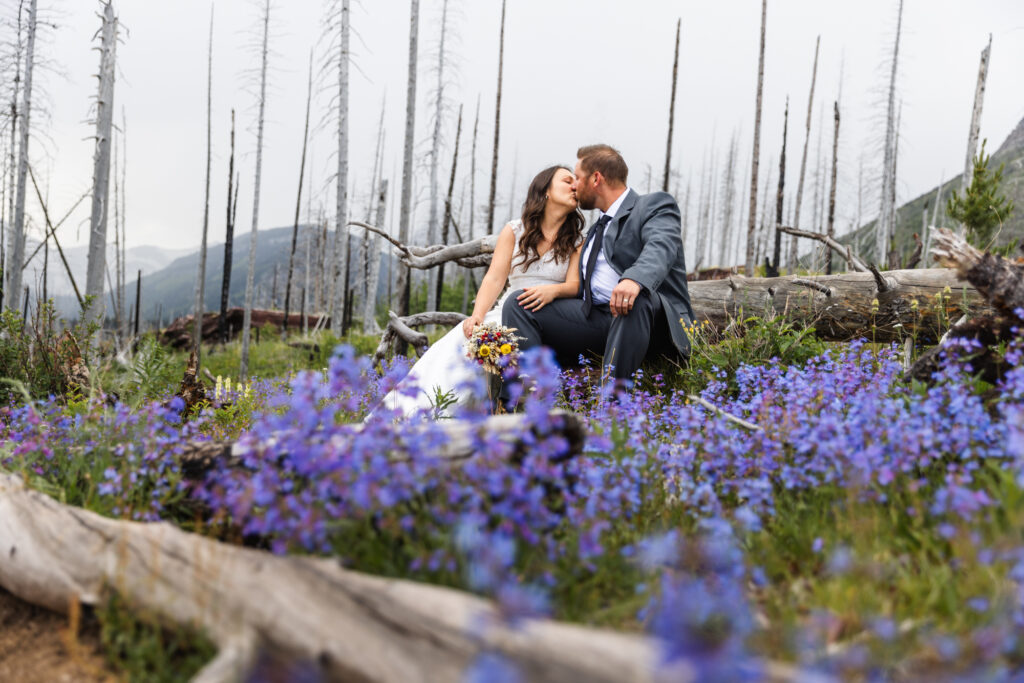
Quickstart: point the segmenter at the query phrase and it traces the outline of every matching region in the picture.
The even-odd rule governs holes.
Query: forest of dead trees
[[[396,16],[408,21],[408,76],[402,97],[394,86],[374,104],[350,101],[353,23],[350,0],[331,0],[324,11],[324,40],[309,52],[305,119],[293,145],[302,152],[295,183],[294,219],[285,256],[268,269],[258,270],[265,105],[274,95],[267,82],[273,70],[275,12],[288,11],[267,0],[252,5],[257,16],[255,101],[232,103],[226,178],[217,179],[211,160],[214,131],[225,123],[213,121],[213,75],[217,69],[212,2],[207,40],[205,196],[193,311],[219,315],[217,337],[227,340],[232,269],[238,268],[236,220],[240,185],[252,187],[241,342],[241,375],[247,374],[253,309],[280,308],[285,325],[298,312],[302,332],[328,326],[339,337],[355,327],[366,333],[379,333],[379,319],[441,309],[445,290],[460,284],[461,310],[466,311],[490,253],[489,236],[517,212],[515,180],[503,202],[498,188],[499,168],[518,163],[500,132],[507,14],[517,8],[494,4],[497,69],[493,101],[453,86],[457,27],[452,0],[436,0],[439,19],[424,25],[420,0],[411,0]],[[761,149],[763,99],[771,7],[762,0],[758,59],[752,128],[711,133],[696,173],[682,173],[672,138],[677,129],[678,74],[691,66],[680,62],[680,37],[686,17],[676,22],[672,62],[652,67],[666,81],[665,157],[661,178],[642,160],[634,160],[630,185],[641,192],[665,190],[680,203],[682,238],[693,279],[736,275],[772,277],[802,269],[818,274],[927,267],[920,247],[896,243],[901,101],[898,73],[904,0],[893,0],[893,37],[887,57],[883,143],[877,159],[862,152],[855,158],[839,159],[844,106],[840,93],[824,93],[817,87],[820,51],[831,49],[819,36],[807,61],[807,94],[789,92],[782,118],[782,148]],[[0,206],[3,309],[37,319],[55,267],[69,278],[84,318],[104,324],[102,334],[119,348],[147,322],[162,324],[174,311],[159,311],[160,302],[141,302],[143,272],[127,273],[125,252],[130,232],[126,215],[128,123],[131,115],[117,103],[118,46],[131,38],[120,27],[115,0],[101,1],[96,18],[97,87],[92,105],[93,175],[89,190],[72,206],[51,206],[33,147],[37,128],[47,124],[37,113],[35,74],[47,62],[37,54],[37,33],[56,30],[45,17],[53,8],[44,0],[17,0],[2,10],[10,39],[3,44]],[[333,186],[324,190],[311,180],[310,112],[314,91],[326,81],[330,92],[329,128]],[[63,253],[61,226],[79,205],[90,205],[88,267],[83,281],[78,282]],[[965,180],[976,153],[992,39],[982,53],[966,149]],[[207,244],[222,234],[225,245],[217,311],[206,306]],[[405,109],[401,168],[387,168],[384,142],[397,132],[385,129],[385,112],[393,107]],[[376,141],[371,168],[349,169],[349,149],[353,133]],[[380,106],[378,130],[351,130],[351,107]],[[941,184],[919,233],[927,240],[927,225],[947,226]],[[838,166],[856,169],[856,185],[841,192],[850,204],[837,212]],[[242,150],[236,131],[236,108],[253,119],[244,125],[255,133],[254,148]],[[221,218],[210,214],[210,196],[226,187],[226,211]],[[196,315],[193,337],[198,348],[204,316]],[[425,87],[430,107],[417,111]],[[413,308],[414,293],[423,290],[418,311]],[[746,286],[734,277],[731,290]],[[481,134],[493,120],[492,136]],[[41,272],[32,282],[23,274]]]

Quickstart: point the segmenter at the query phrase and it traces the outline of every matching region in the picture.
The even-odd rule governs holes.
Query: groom
[[[582,147],[577,152],[574,189],[580,210],[600,209],[601,215],[589,231],[580,259],[581,288],[577,299],[556,299],[538,311],[529,311],[518,305],[516,293],[508,297],[503,308],[503,325],[517,328],[522,350],[544,345],[553,349],[561,366],[574,365],[581,353],[603,354],[603,366],[612,366],[615,380],[629,380],[646,356],[658,354],[689,357],[690,345],[681,320],[692,322],[693,314],[688,294],[679,209],[672,196],[661,191],[641,196],[626,185],[628,168],[618,150],[603,144]]]

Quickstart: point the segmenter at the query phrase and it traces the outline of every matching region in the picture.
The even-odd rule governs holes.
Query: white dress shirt
[[[613,289],[618,284],[620,277],[606,260],[604,253],[604,244],[602,240],[602,247],[598,255],[591,281],[591,290],[593,294],[593,303],[598,304],[608,303]],[[628,186],[623,193],[611,204],[606,212],[602,212],[601,216],[607,215],[612,221],[630,191]],[[581,263],[588,264],[589,254],[594,243],[590,242],[581,257]]]

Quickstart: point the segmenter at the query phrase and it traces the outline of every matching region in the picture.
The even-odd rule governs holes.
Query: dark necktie
[[[600,217],[593,227],[594,235],[592,240],[589,254],[583,275],[583,288],[584,296],[583,311],[585,315],[589,317],[593,303],[592,280],[598,257],[602,247],[604,231],[607,225],[612,218],[606,214]]]

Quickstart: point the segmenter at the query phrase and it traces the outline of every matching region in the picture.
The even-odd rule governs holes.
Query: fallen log
[[[935,343],[949,323],[967,312],[976,314],[992,310],[975,288],[951,270],[940,268],[880,272],[851,272],[827,276],[804,275],[773,278],[749,278],[737,276],[728,279],[690,282],[688,288],[697,323],[706,320],[717,329],[724,329],[734,318],[782,316],[797,325],[813,327],[821,338],[833,341],[846,341],[861,337],[880,342],[899,340],[915,333],[920,343]]]
[[[941,355],[950,353],[971,363],[973,370],[989,383],[996,384],[1008,369],[997,346],[1015,337],[1014,329],[1023,323],[1017,311],[1024,310],[1024,266],[992,253],[983,252],[969,244],[963,237],[947,229],[932,228],[933,245],[931,255],[952,273],[968,281],[991,306],[988,310],[972,311],[953,327],[937,346],[923,353],[906,373],[910,377],[923,381],[931,381],[934,373],[941,366]],[[954,342],[966,339],[978,341],[981,345],[980,349],[968,349]]]
[[[193,679],[199,682],[245,680],[259,653],[313,663],[331,680],[384,681],[456,681],[480,653],[497,653],[517,667],[525,681],[656,681],[657,644],[648,638],[539,619],[520,620],[511,627],[491,602],[456,590],[409,581],[379,578],[344,569],[334,560],[281,556],[225,544],[183,531],[170,524],[118,521],[63,504],[25,486],[19,477],[0,473],[0,585],[24,601],[64,613],[76,602],[98,606],[116,592],[133,609],[142,610],[172,623],[200,629],[219,647],[219,654]],[[695,680],[693,668],[673,666],[673,680]]]
[[[194,322],[194,313],[174,319],[160,334],[160,340],[173,348],[188,348],[193,346]],[[253,309],[252,314],[252,324],[255,328],[271,325],[277,328],[283,326],[284,316],[283,311]],[[202,321],[202,339],[204,343],[214,343],[220,341],[219,332],[220,314],[216,312],[205,312]],[[244,309],[240,307],[233,307],[228,310],[225,316],[225,328],[231,331],[232,336],[237,336],[242,328]],[[288,317],[288,326],[294,329],[301,329],[303,324],[302,313],[290,313]],[[310,330],[318,323],[318,315],[307,315],[306,320]]]
[[[477,455],[474,436],[487,433],[488,439],[513,446],[509,452],[513,454],[523,453],[533,441],[532,430],[528,428],[530,422],[524,414],[493,415],[478,423],[459,420],[443,420],[431,424],[431,428],[444,430],[447,438],[431,455],[436,458],[458,465]],[[184,478],[196,481],[217,465],[236,466],[242,462],[242,456],[253,449],[253,445],[235,442],[205,440],[185,442],[177,456]],[[559,410],[551,413],[556,428],[555,433],[548,432],[545,437],[562,436],[567,440],[568,448],[556,461],[566,460],[580,455],[583,451],[587,428],[585,422],[578,414]],[[392,454],[392,460],[397,462],[407,459],[403,454]]]

